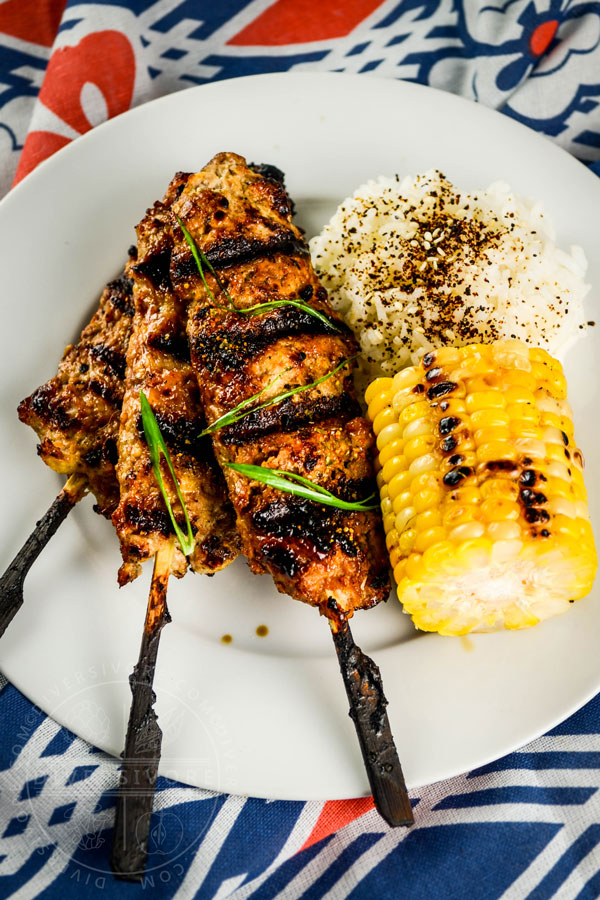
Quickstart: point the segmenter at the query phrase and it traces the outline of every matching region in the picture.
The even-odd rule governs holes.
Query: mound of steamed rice
[[[567,253],[555,244],[553,230],[540,205],[515,196],[506,184],[496,183],[475,194],[462,193],[436,170],[414,177],[379,178],[366,184],[343,202],[327,226],[311,242],[311,257],[321,280],[330,293],[331,302],[352,329],[361,345],[363,381],[381,375],[393,375],[400,367],[416,363],[427,350],[449,344],[457,346],[507,337],[518,338],[556,354],[586,327],[582,301],[589,287],[585,284],[586,260],[581,248],[572,246]]]

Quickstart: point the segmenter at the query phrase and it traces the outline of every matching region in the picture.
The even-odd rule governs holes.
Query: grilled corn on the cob
[[[418,628],[448,635],[529,626],[565,610],[569,603],[589,593],[598,564],[583,482],[583,458],[574,441],[572,421],[562,366],[545,351],[512,340],[436,350],[425,355],[420,365],[402,370],[393,378],[377,378],[366,391],[367,409],[376,435],[379,458],[378,478],[386,536],[400,600]]]

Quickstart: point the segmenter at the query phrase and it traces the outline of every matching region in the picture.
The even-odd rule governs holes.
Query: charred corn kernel
[[[379,480],[387,544],[401,602],[418,628],[450,635],[500,628],[523,628],[561,612],[589,591],[596,572],[597,556],[590,524],[582,473],[583,457],[575,442],[562,367],[545,352],[514,340],[427,352],[419,365],[370,386],[366,396],[379,454]]]

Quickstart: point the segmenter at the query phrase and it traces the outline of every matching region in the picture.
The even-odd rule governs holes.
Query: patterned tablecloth
[[[0,898],[141,896],[145,890],[160,898],[340,898],[395,897],[422,900],[437,898],[576,898],[580,900],[600,896],[600,698],[529,746],[475,772],[413,792],[419,822],[411,831],[388,829],[373,808],[371,798],[336,802],[282,802],[213,794],[159,778],[147,875],[141,886],[114,881],[107,862],[119,764],[47,718],[12,686],[1,682],[0,713]],[[103,0],[87,3],[58,0],[5,0],[0,3],[0,194],[29,173],[38,163],[102,121],[157,96],[218,79],[258,73],[306,70],[340,71],[411,80],[451,91],[496,108],[547,136],[600,171],[600,3],[583,0],[363,0],[156,0]]]

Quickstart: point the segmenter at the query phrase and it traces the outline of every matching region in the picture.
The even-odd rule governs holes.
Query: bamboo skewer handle
[[[162,734],[153,706],[156,698],[153,688],[154,675],[162,627],[171,621],[167,605],[167,588],[174,548],[174,536],[156,555],[138,661],[130,678],[132,699],[121,772],[111,855],[111,867],[118,878],[131,881],[141,881],[146,863],[151,814],[161,752]]]
[[[73,508],[88,490],[87,480],[81,475],[75,474],[70,476],[64,487],[39,521],[0,579],[0,638],[23,603],[23,589],[25,579],[31,567],[46,545]]]
[[[390,826],[411,826],[414,822],[412,810],[386,710],[387,705],[379,669],[370,657],[366,656],[354,642],[347,619],[342,616],[329,620],[350,706],[349,714],[354,722],[376,809]]]

